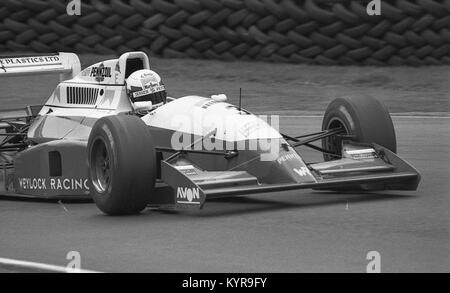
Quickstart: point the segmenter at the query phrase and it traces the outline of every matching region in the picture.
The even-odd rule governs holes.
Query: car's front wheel
[[[352,136],[353,140],[364,143],[375,143],[384,147],[396,153],[397,149],[396,135],[393,123],[390,115],[386,107],[378,100],[368,96],[363,96],[359,97],[348,97],[338,98],[331,102],[325,113],[322,126],[322,130],[328,130],[340,128],[344,129],[344,135]],[[340,158],[342,148],[341,141],[338,136],[327,137],[322,142],[323,149],[336,155],[323,154],[326,161]]]
[[[88,160],[90,179],[90,193],[98,208],[107,215],[127,215],[139,213],[146,208],[149,198],[154,191],[156,176],[156,157],[152,138],[147,125],[136,116],[124,115],[102,117],[94,125],[89,138],[88,147]]]
[[[342,137],[349,136],[356,142],[367,143],[375,143],[384,147],[395,153],[397,150],[396,136],[394,126],[390,115],[386,107],[379,101],[371,97],[365,96],[358,97],[348,97],[338,98],[331,102],[326,111],[324,116],[322,130],[343,129],[343,133],[339,136],[333,136],[323,139],[322,146],[327,152],[324,156],[325,161],[340,159],[342,155]],[[335,191],[371,191],[384,189],[384,184],[365,184],[332,189]]]

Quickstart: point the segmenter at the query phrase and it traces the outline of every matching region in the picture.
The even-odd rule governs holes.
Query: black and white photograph
[[[130,273],[171,274],[174,281],[151,280],[178,289],[202,289],[210,292],[231,289],[265,289],[278,287],[274,274],[307,273],[450,273],[450,0],[0,0],[0,274],[59,273]]]

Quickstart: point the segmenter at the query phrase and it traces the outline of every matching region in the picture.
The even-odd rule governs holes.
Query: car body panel
[[[343,146],[351,149],[345,158],[331,162],[308,164],[277,130],[279,121],[253,115],[247,111],[218,99],[198,96],[186,96],[172,101],[158,108],[142,118],[152,135],[157,152],[158,183],[155,194],[149,195],[149,205],[158,207],[171,206],[182,208],[202,208],[208,198],[212,198],[308,188],[323,189],[358,186],[366,184],[376,184],[384,189],[416,190],[421,176],[412,166],[392,152],[375,144],[362,145],[350,142]],[[87,148],[90,132],[96,121],[102,117],[113,115],[128,115],[134,112],[126,93],[125,80],[132,69],[141,68],[150,69],[149,58],[142,52],[132,52],[123,55],[118,59],[101,62],[82,70],[72,55],[60,55],[53,65],[43,62],[42,67],[6,68],[7,75],[23,73],[48,72],[52,70],[67,78],[59,84],[37,114],[27,109],[0,113],[0,128],[7,129],[17,114],[29,124],[27,131],[27,146],[16,153],[4,152],[9,159],[1,168],[0,190],[6,195],[60,199],[89,198],[89,180],[87,156]],[[71,67],[70,60],[75,64]]]

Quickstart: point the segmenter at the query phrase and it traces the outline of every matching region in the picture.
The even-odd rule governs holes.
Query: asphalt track
[[[255,113],[302,114],[321,114],[335,95],[372,95],[382,100],[393,113],[412,113],[420,116],[395,118],[400,154],[418,168],[423,177],[419,190],[415,192],[386,192],[375,194],[339,194],[306,190],[300,191],[259,195],[208,202],[204,210],[196,212],[168,212],[149,210],[139,216],[115,218],[102,215],[93,204],[67,204],[0,199],[0,257],[63,266],[67,264],[66,256],[69,251],[80,251],[83,269],[110,272],[365,272],[367,264],[367,252],[377,250],[381,255],[381,271],[386,272],[449,272],[450,264],[450,115],[450,71],[448,66],[408,67],[333,67],[256,63],[230,63],[196,60],[170,60],[151,57],[152,66],[162,75],[171,95],[205,94],[226,93],[232,103],[238,103],[239,86],[243,88],[242,106]],[[0,110],[32,104],[41,104],[52,91],[57,82],[54,77],[41,76],[2,79],[0,83]],[[281,129],[289,135],[318,130],[322,118],[316,117],[284,117],[281,121]],[[37,270],[0,265],[0,272],[26,272]],[[84,66],[106,58],[102,56],[81,56]],[[320,154],[301,149],[302,154],[312,160],[319,159]],[[435,118],[436,114],[447,118]]]
[[[399,143],[399,154],[414,165],[423,174],[422,184],[417,192],[385,192],[374,194],[340,194],[307,190],[259,195],[208,202],[203,211],[163,211],[147,210],[143,215],[128,217],[108,217],[101,214],[92,203],[66,204],[0,199],[0,257],[31,261],[64,266],[69,262],[65,257],[69,251],[80,251],[83,269],[110,272],[337,272],[365,272],[367,264],[366,256],[369,251],[378,251],[381,255],[381,271],[386,272],[448,272],[450,267],[450,152],[450,119],[431,117],[398,117],[394,119]],[[281,122],[282,130],[290,134],[318,130],[321,121],[320,117],[284,117]],[[317,158],[317,154],[301,149],[302,155]],[[16,269],[0,266],[0,272],[21,271]]]

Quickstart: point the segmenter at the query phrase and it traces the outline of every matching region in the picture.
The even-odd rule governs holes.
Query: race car
[[[385,106],[375,99],[367,97],[347,97],[334,99],[326,110],[321,132],[306,134],[300,128],[298,136],[290,136],[279,132],[269,119],[259,117],[237,106],[228,103],[225,95],[168,98],[162,80],[150,67],[149,57],[144,52],[128,52],[116,59],[100,62],[82,70],[78,56],[71,53],[62,53],[32,56],[0,57],[0,77],[30,74],[60,74],[61,81],[44,105],[0,111],[0,165],[1,171],[0,194],[11,197],[27,197],[62,200],[66,199],[91,198],[102,212],[109,215],[125,215],[141,213],[146,207],[202,209],[208,199],[266,193],[293,190],[305,189],[342,191],[347,190],[369,191],[380,190],[417,190],[421,177],[416,169],[396,154],[397,149],[396,136],[392,120]],[[323,153],[323,161],[313,162],[302,156],[299,149],[302,145]]]

